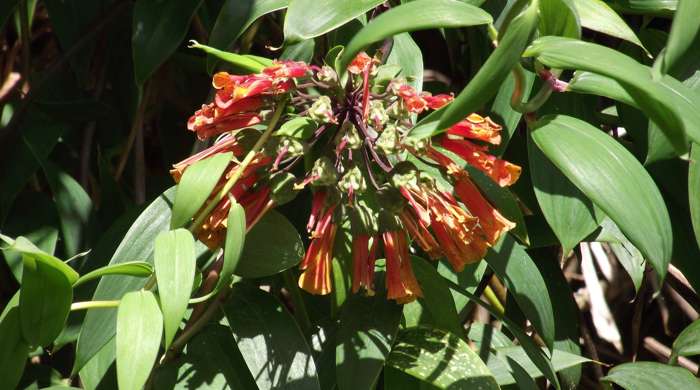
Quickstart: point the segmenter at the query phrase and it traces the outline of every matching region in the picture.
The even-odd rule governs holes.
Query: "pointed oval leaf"
[[[219,60],[226,62],[246,72],[259,72],[266,66],[272,65],[272,60],[262,57],[251,55],[243,55],[235,53],[223,51],[206,45],[201,44],[194,40],[190,40],[189,43],[188,48],[199,49]]]
[[[217,17],[208,40],[208,44],[213,47],[223,50],[227,50],[243,33],[247,29],[259,18],[267,14],[287,7],[289,0],[226,0],[222,6]],[[207,68],[211,73],[218,59],[210,55],[207,59]]]
[[[388,300],[384,296],[378,295],[366,297],[356,294],[352,294],[345,303],[340,314],[340,324],[336,334],[335,358],[336,362],[336,376],[338,389],[343,390],[374,388],[392,344],[394,342],[401,318],[401,306]]]
[[[8,303],[0,317],[0,347],[0,388],[15,389],[22,376],[30,349],[26,342],[22,336],[18,304],[20,295],[16,294]]]
[[[686,327],[678,336],[674,342],[673,345],[670,361],[675,361],[678,356],[691,356],[700,355],[700,320],[696,320]]]
[[[541,372],[531,361],[522,347],[518,346],[511,346],[495,349],[496,354],[495,359],[489,359],[488,366],[491,370],[498,381],[499,385],[503,386],[518,383],[515,373],[511,371],[514,369],[512,362],[515,362],[531,378],[539,378],[543,376]],[[592,361],[588,358],[561,350],[555,349],[551,353],[551,360],[555,371],[557,372],[579,366],[585,363]]]
[[[546,220],[563,247],[564,253],[567,253],[598,227],[601,217],[597,214],[602,214],[598,209],[598,213],[592,202],[588,199],[550,162],[546,158],[538,148],[533,144],[532,140],[528,137],[528,152],[530,172],[534,191],[539,205]]]
[[[539,0],[539,7],[540,18],[539,23],[539,32],[541,36],[550,35],[564,36],[574,38],[580,38],[581,34],[581,26],[577,12],[573,4],[577,0]]]
[[[175,187],[171,187],[151,203],[139,216],[129,229],[110,260],[110,265],[120,264],[137,259],[147,259],[151,262],[154,249],[154,241],[158,234],[168,230],[171,217],[171,206],[175,193]],[[116,330],[116,310],[89,310],[86,314],[76,346],[76,358],[73,371],[75,374],[113,338]],[[145,285],[145,279],[131,276],[114,275],[100,281],[91,300],[109,300],[120,299],[125,293],[139,289]]]
[[[190,21],[200,4],[203,0],[189,0],[174,2],[165,2],[153,0],[140,0],[135,2],[133,11],[132,36],[132,42],[134,73],[137,85],[142,86],[157,69],[177,48],[187,33]]]
[[[686,369],[680,367],[676,367],[656,362],[636,362],[621,364],[611,369],[607,376],[601,378],[601,382],[606,382],[613,383],[627,390],[654,390],[667,388],[668,389],[680,389],[695,390],[700,389],[700,381],[696,378]]]
[[[448,287],[443,281],[435,266],[420,257],[412,256],[411,259],[412,268],[423,292],[423,297],[404,306],[404,308],[409,305],[417,305],[421,308],[416,313],[420,316],[415,323],[426,324],[451,332],[459,337],[463,337],[464,332]]]
[[[662,71],[674,75],[685,70],[683,61],[690,57],[697,57],[697,53],[692,51],[700,42],[700,14],[700,2],[692,0],[681,0],[676,11],[666,47],[663,53]],[[697,58],[692,59],[697,62]]]
[[[391,51],[387,59],[386,64],[394,64],[399,66],[401,71],[400,75],[408,80],[408,83],[419,91],[423,89],[423,75],[424,71],[423,56],[421,50],[409,33],[402,33],[394,36]]]
[[[56,257],[45,252],[38,248],[30,241],[24,237],[20,236],[16,239],[0,234],[0,240],[5,242],[8,246],[1,249],[6,250],[15,251],[23,256],[27,256],[43,263],[46,265],[59,271],[72,283],[78,280],[79,274],[68,265]]]
[[[284,34],[286,43],[293,43],[312,38],[327,33],[364,14],[368,11],[384,2],[383,0],[356,0],[352,1],[338,0],[291,0],[287,12],[284,24]]]
[[[137,291],[128,293],[123,297],[119,305],[116,326],[116,360],[117,378],[120,390],[141,390],[148,378],[158,353],[163,330],[163,318],[155,296],[149,291]]]
[[[215,290],[221,289],[219,288],[230,283],[240,261],[246,238],[246,228],[245,209],[238,203],[231,205],[227,221],[227,230],[224,251],[224,261],[217,286]]]
[[[637,104],[625,89],[614,79],[591,72],[581,71],[576,71],[567,88],[568,91],[584,94],[590,94],[607,97],[614,100],[621,102],[636,108]]]
[[[571,0],[580,19],[581,25],[586,28],[628,41],[642,48],[646,51],[646,49],[635,33],[619,15],[607,4],[601,0]]]
[[[672,241],[670,218],[663,199],[655,183],[637,160],[622,146],[609,136],[584,121],[571,117],[557,115],[542,118],[534,127],[532,138],[539,148],[558,169],[608,216],[613,220],[628,238],[648,259],[663,280],[671,255]]]
[[[160,303],[164,321],[164,340],[165,350],[169,347],[178,329],[186,310],[193,285],[196,267],[195,246],[194,238],[188,230],[182,229],[160,233],[156,238],[155,243],[154,262]]]
[[[24,254],[23,259],[23,269],[22,282],[20,287],[19,310],[23,337],[30,346],[35,347],[49,345],[61,333],[69,313],[73,297],[72,284],[63,272],[36,257]]]
[[[218,324],[210,324],[200,331],[187,345],[187,352],[178,359],[164,365],[157,369],[154,374],[154,389],[203,390],[227,389],[240,390],[259,390],[252,375],[243,359],[229,328]],[[203,377],[208,379],[202,382]]]
[[[518,244],[507,234],[502,240],[489,250],[485,258],[489,265],[498,276],[503,280],[516,301],[518,306],[532,323],[548,347],[552,349],[555,333],[555,328],[553,310],[545,281],[534,262],[525,251],[523,247]]]
[[[455,0],[416,0],[395,7],[381,14],[375,18],[356,34],[346,47],[340,58],[340,69],[345,69],[355,56],[359,52],[371,44],[400,33],[433,28],[453,28],[493,23],[491,15],[478,7]]]
[[[141,277],[149,277],[153,272],[153,267],[150,263],[139,261],[135,261],[133,262],[129,262],[104,266],[88,273],[80,277],[73,286],[74,288],[89,281],[99,278],[106,275],[123,275]]]
[[[416,327],[403,330],[399,332],[396,343],[393,347],[386,364],[441,389],[465,388],[494,389],[500,389],[492,373],[476,353],[469,346],[466,342],[451,333],[441,330],[422,327]]]
[[[539,38],[522,54],[527,57],[534,57],[547,66],[560,69],[575,69],[593,72],[615,79],[630,95],[647,116],[658,125],[679,152],[686,152],[688,145],[686,136],[693,140],[700,140],[700,110],[695,109],[700,103],[700,95],[674,78],[667,76],[658,79],[652,76],[652,70],[620,52],[597,44],[559,37],[548,37]]]
[[[245,244],[239,261],[235,269],[235,274],[244,277],[252,278],[273,275],[292,267],[300,262],[304,255],[304,246],[297,231],[287,218],[275,210],[271,210],[250,230],[245,239]]]
[[[181,227],[188,223],[209,197],[224,171],[227,167],[233,156],[232,152],[220,153],[208,158],[198,161],[187,168],[181,178],[176,191],[175,200],[172,211],[171,228],[174,229]]]
[[[447,106],[442,112],[435,130],[443,130],[463,119],[468,115],[478,110],[495,95],[498,89],[509,73],[518,62],[521,54],[526,45],[530,42],[531,37],[538,24],[538,8],[535,1],[530,6],[512,21],[500,41],[498,46],[486,61],[469,83],[455,99],[452,103]],[[422,133],[418,125],[412,130],[411,135],[415,136]],[[426,135],[435,134],[434,130]]]
[[[316,368],[311,350],[292,315],[284,308],[276,298],[254,286],[238,282],[233,288],[229,299],[223,308],[230,327],[242,355],[250,371],[254,374],[257,385],[261,390],[278,389],[294,389],[307,390],[320,389]]]

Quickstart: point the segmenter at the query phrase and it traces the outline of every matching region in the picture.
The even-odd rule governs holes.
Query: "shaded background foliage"
[[[696,387],[697,361],[687,357],[698,353],[692,326],[671,351],[675,339],[698,316],[700,276],[697,241],[700,213],[700,173],[688,153],[686,136],[696,143],[698,98],[680,109],[682,119],[650,110],[665,100],[653,83],[642,93],[610,74],[621,58],[603,55],[580,59],[563,44],[555,50],[538,40],[522,57],[525,100],[547,86],[536,74],[535,58],[551,68],[568,69],[560,78],[569,81],[568,92],[552,94],[536,115],[558,114],[583,119],[589,127],[570,121],[538,122],[533,133],[509,103],[515,82],[512,74],[472,93],[480,111],[503,125],[507,140],[498,152],[524,168],[520,181],[495,204],[520,225],[482,261],[457,276],[441,264],[435,268],[416,257],[414,269],[425,290],[425,299],[400,307],[380,297],[314,297],[290,288],[288,265],[275,262],[280,253],[299,255],[309,199],[302,195],[279,210],[289,221],[285,243],[265,243],[280,223],[268,223],[250,234],[241,259],[272,260],[271,271],[242,260],[244,283],[236,283],[219,324],[211,323],[190,342],[184,356],[157,369],[150,379],[154,388],[388,388],[465,388],[472,385],[533,388],[549,386],[529,354],[542,344],[555,349],[551,362],[564,388],[597,388],[602,377],[627,388],[643,388],[629,380],[645,372],[655,378]],[[172,200],[170,165],[204,147],[185,129],[188,116],[212,95],[210,76],[213,69],[242,70],[186,46],[190,39],[236,53],[320,63],[335,45],[347,45],[370,19],[404,2],[305,0],[285,0],[153,1],[6,0],[0,6],[2,86],[0,90],[0,229],[8,237],[25,236],[42,250],[65,260],[84,253],[69,263],[81,276],[115,261],[147,261],[152,255],[154,234],[147,235],[146,225],[168,227]],[[647,0],[539,0],[539,35],[568,36],[600,44],[668,74],[695,91],[700,84],[697,9],[690,0],[680,2],[687,8],[677,12],[678,2]],[[426,91],[459,93],[476,77],[494,51],[487,27],[440,28],[439,20],[429,29],[394,36],[389,62],[401,64]],[[113,333],[75,344],[83,323],[100,321],[81,311],[72,312],[59,337],[30,352],[19,388],[36,388],[59,384],[96,388],[116,388]],[[23,259],[16,252],[5,249],[0,267],[0,304],[5,308],[21,284]],[[143,281],[107,279],[116,287],[88,282],[75,289],[73,302],[111,295],[142,287]],[[514,12],[528,4],[524,1],[469,0],[492,14],[496,30],[504,33]],[[638,199],[658,188],[672,225],[635,226],[635,215],[660,203]],[[507,327],[463,294],[483,295],[486,300],[502,307]],[[613,365],[639,360],[671,362],[685,368],[625,365],[610,373],[610,366],[583,362],[589,359]],[[557,155],[557,142],[582,145],[587,133],[601,136],[598,149],[575,148]],[[631,152],[619,167],[595,153],[612,145]],[[640,172],[648,172],[653,181],[628,181]],[[612,184],[601,190],[598,186],[607,174]],[[463,377],[444,375],[453,366]],[[663,379],[667,369],[681,370]],[[332,15],[325,26],[319,15]],[[520,337],[521,328],[535,335]]]

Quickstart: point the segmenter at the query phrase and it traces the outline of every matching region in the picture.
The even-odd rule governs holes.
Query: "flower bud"
[[[348,148],[355,150],[361,148],[363,141],[354,125],[350,125],[344,137],[347,141]]]
[[[376,141],[376,145],[384,154],[388,155],[396,153],[399,149],[399,134],[396,126],[392,125],[388,125],[383,131],[380,135]]]
[[[425,150],[428,145],[428,139],[424,138],[409,137],[403,138],[403,144],[407,147],[419,153]]]
[[[327,157],[322,157],[316,160],[312,169],[311,174],[315,178],[313,182],[314,185],[323,186],[335,184],[337,180],[337,173],[335,168],[331,162]]]
[[[369,119],[374,123],[385,124],[389,119],[388,115],[381,100],[371,100],[369,108]]]
[[[365,191],[367,186],[364,177],[362,173],[358,167],[354,167],[349,169],[341,179],[338,184],[340,189],[346,192],[351,193],[360,193]]]
[[[335,119],[333,113],[331,101],[330,97],[324,95],[317,98],[317,99],[311,106],[308,111],[308,115],[313,119],[319,122],[324,123],[334,123]]]
[[[333,68],[324,64],[316,74],[317,79],[322,82],[329,83],[336,83],[338,79],[337,74]]]
[[[300,156],[304,154],[304,146],[302,142],[295,138],[292,137],[282,136],[278,142],[277,151],[279,153],[286,149],[286,156],[293,157]]]

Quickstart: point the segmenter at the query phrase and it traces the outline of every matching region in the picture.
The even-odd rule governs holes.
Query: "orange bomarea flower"
[[[428,108],[433,109],[438,109],[453,101],[453,95],[441,94],[433,96],[431,93],[427,92],[418,93],[411,85],[403,84],[398,89],[398,95],[402,98],[407,110],[412,113],[420,113]]]
[[[310,66],[303,62],[289,61],[275,61],[273,65],[264,69],[262,73],[277,79],[290,78],[299,78],[305,76],[310,70]]]
[[[408,245],[404,231],[387,231],[382,234],[386,258],[386,276],[387,298],[392,299],[401,304],[410,302],[423,295],[419,285],[412,270],[411,261],[408,250]]]
[[[171,175],[176,183],[179,183],[183,173],[188,167],[198,161],[202,160],[220,153],[232,152],[234,157],[240,157],[244,152],[243,147],[239,144],[237,139],[229,134],[223,137],[216,143],[212,146],[178,163],[173,165],[173,169],[170,170]]]
[[[250,100],[246,99],[240,102],[242,105],[233,105],[226,109],[219,109],[214,102],[204,106],[189,118],[187,125],[188,130],[196,132],[198,138],[202,140],[230,131],[236,130],[252,126],[261,122],[262,119],[258,112],[245,110],[254,110],[262,107],[262,100],[254,98]]]
[[[364,52],[361,52],[355,57],[347,67],[347,71],[353,74],[361,74],[366,71],[370,70],[373,62],[373,60],[369,55]]]
[[[327,209],[322,217],[318,222],[312,236],[312,241],[300,266],[303,271],[299,278],[298,283],[299,287],[310,293],[314,294],[325,295],[330,293],[332,287],[331,282],[332,254],[337,227],[333,222],[333,214],[336,206],[332,206]]]
[[[521,167],[504,160],[498,158],[488,153],[487,147],[477,145],[467,140],[459,139],[451,139],[448,137],[442,137],[439,144],[446,149],[454,153],[471,165],[488,175],[492,180],[502,186],[509,186],[517,181],[521,172]]]
[[[356,293],[363,287],[369,296],[374,294],[374,274],[376,255],[376,250],[378,242],[377,237],[371,237],[366,234],[358,234],[353,237],[352,245],[353,265],[352,292]],[[370,238],[372,242],[370,247]]]
[[[454,125],[447,130],[447,135],[456,136],[487,142],[494,145],[500,144],[501,140],[500,132],[503,128],[494,122],[488,117],[484,118],[476,114],[470,114],[467,118]]]
[[[478,218],[479,226],[484,233],[489,244],[493,245],[497,242],[501,235],[515,227],[515,223],[510,221],[501,215],[499,211],[490,204],[483,196],[478,189],[470,179],[464,170],[456,175],[456,180],[454,190],[457,196],[467,207],[472,214]]]

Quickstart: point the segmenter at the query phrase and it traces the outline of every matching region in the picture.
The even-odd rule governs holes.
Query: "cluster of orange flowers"
[[[375,59],[362,52],[348,67],[347,85],[334,69],[289,61],[276,62],[258,74],[239,76],[221,72],[214,76],[215,99],[196,112],[187,123],[200,139],[220,136],[212,147],[175,165],[172,174],[177,182],[190,164],[219,153],[232,152],[234,156],[214,193],[218,193],[236,170],[243,169],[229,193],[245,208],[248,230],[269,210],[281,203],[272,182],[277,174],[292,178],[294,192],[311,187],[313,197],[307,229],[310,235],[310,243],[300,266],[299,286],[310,293],[327,295],[333,289],[331,280],[333,249],[344,219],[350,217],[352,234],[352,290],[374,294],[376,259],[384,257],[387,298],[406,303],[422,295],[421,288],[413,273],[409,251],[412,242],[431,259],[445,258],[457,272],[466,265],[480,260],[501,235],[514,227],[482,194],[469,175],[448,152],[484,173],[500,186],[512,185],[518,178],[521,168],[488,153],[489,145],[499,145],[501,127],[487,118],[472,114],[432,140],[414,140],[407,136],[412,126],[411,115],[441,108],[453,100],[452,95],[419,92],[405,80],[397,77],[384,86],[375,81],[382,65]],[[275,134],[245,167],[238,162],[248,151],[242,130],[268,121],[269,113],[284,94],[292,104],[282,118],[282,122],[300,120],[314,130],[303,135]],[[198,237],[211,248],[219,247],[225,235],[225,222],[232,201],[227,196],[212,209],[198,233]],[[412,158],[431,161],[441,169],[454,188],[442,188],[434,178],[411,163]],[[291,173],[303,155],[314,156],[313,167],[297,177]]]

